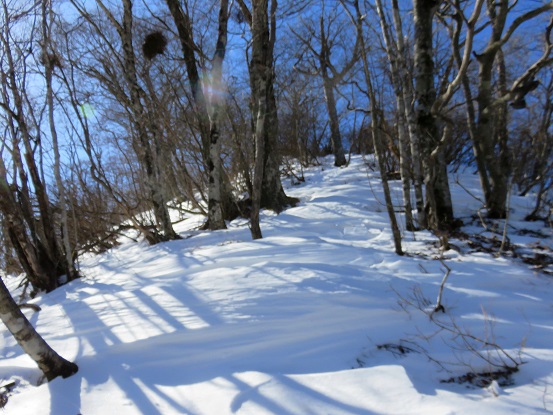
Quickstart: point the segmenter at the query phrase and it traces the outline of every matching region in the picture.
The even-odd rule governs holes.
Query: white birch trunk
[[[36,331],[14,301],[1,278],[0,281],[0,318],[22,348],[37,364],[45,376],[48,381],[60,376],[64,378],[68,377],[76,373],[78,369],[77,365],[64,359],[53,350]]]
[[[412,212],[411,193],[410,195],[411,185],[411,164],[409,144],[409,138],[407,134],[405,123],[405,103],[402,90],[400,70],[398,58],[399,52],[393,45],[390,26],[388,25],[385,13],[383,9],[381,0],[377,0],[376,4],[386,48],[386,52],[390,63],[390,69],[391,71],[398,116],[398,135],[400,158],[400,171],[402,182],[402,190],[404,203],[406,226],[407,230],[411,231],[415,229]]]

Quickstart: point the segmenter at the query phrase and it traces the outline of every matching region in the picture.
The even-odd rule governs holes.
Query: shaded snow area
[[[5,330],[0,339],[0,379],[17,381],[3,412],[8,415],[255,414],[445,414],[543,414],[553,411],[553,278],[512,255],[495,256],[493,252],[484,252],[465,238],[451,239],[453,249],[440,253],[435,237],[427,232],[403,232],[406,257],[395,256],[378,174],[361,157],[354,157],[348,168],[333,168],[331,159],[305,171],[305,183],[287,188],[286,192],[302,201],[279,215],[262,211],[263,240],[252,241],[246,219],[233,220],[226,231],[198,232],[199,216],[184,220],[175,228],[185,239],[153,246],[129,241],[106,253],[81,260],[82,279],[33,300],[42,311],[23,310],[56,352],[80,365],[77,375],[37,386],[41,378],[38,370]],[[528,223],[521,219],[533,208],[534,199],[512,197],[508,236],[521,252],[537,247],[549,256],[553,245],[551,229],[542,223]],[[465,221],[464,234],[500,240],[504,222],[498,222],[497,234],[483,228],[475,214],[480,203],[465,191],[479,195],[478,178],[468,171],[458,176],[463,188],[451,181],[456,216]],[[431,314],[447,265],[451,270],[442,297],[446,313]],[[518,371],[495,378],[474,380],[478,373],[495,372],[518,365]],[[393,182],[393,198],[400,207],[400,182]],[[7,278],[8,286],[16,287],[16,278]]]

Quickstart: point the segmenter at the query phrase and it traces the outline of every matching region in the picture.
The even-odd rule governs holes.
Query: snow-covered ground
[[[3,413],[10,415],[245,414],[542,414],[553,410],[553,277],[534,271],[522,261],[474,251],[465,241],[451,241],[458,249],[445,252],[441,263],[434,237],[426,232],[404,232],[405,257],[395,256],[378,176],[357,156],[348,168],[331,168],[331,159],[305,172],[306,183],[286,189],[289,195],[300,198],[301,204],[280,214],[262,213],[263,240],[252,241],[246,219],[235,220],[225,231],[203,232],[195,230],[201,218],[189,218],[176,227],[185,239],[153,246],[129,241],[107,253],[81,260],[82,279],[33,300],[42,311],[24,310],[32,322],[57,352],[80,365],[78,375],[38,386],[40,372],[4,329],[0,338],[0,380],[18,382]],[[552,248],[551,228],[520,221],[534,201],[530,198],[513,197],[509,236],[514,244]],[[501,358],[524,362],[508,385],[479,388],[467,383],[443,382],[469,373],[493,370],[486,361]],[[467,221],[479,203],[451,181],[457,216]],[[446,264],[451,270],[442,299],[447,313],[433,315],[445,329],[441,331],[423,310],[433,308]],[[478,195],[478,178],[467,173],[459,176],[465,188]],[[522,227],[533,228],[542,235],[517,235]],[[475,220],[466,233],[485,233]],[[499,345],[506,354],[481,344],[478,339]],[[394,181],[394,197],[399,201],[399,183]],[[12,288],[17,281],[7,278]]]

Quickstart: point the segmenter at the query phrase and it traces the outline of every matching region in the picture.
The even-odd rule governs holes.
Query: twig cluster
[[[472,379],[471,383],[479,387],[479,383],[487,387],[491,381],[516,373],[524,362],[520,355],[520,349],[517,356],[507,350],[496,341],[493,331],[493,320],[483,308],[482,311],[484,315],[486,336],[482,337],[474,334],[465,327],[461,326],[453,317],[447,314],[442,302],[443,288],[451,270],[448,266],[439,291],[437,306],[431,307],[431,301],[426,298],[418,286],[414,287],[410,296],[406,297],[396,291],[399,298],[398,304],[407,312],[414,309],[424,313],[438,329],[430,335],[419,334],[423,339],[428,340],[440,333],[448,333],[452,341],[451,348],[459,352],[468,352],[486,365],[489,369],[482,371],[475,370],[470,363],[461,360],[457,363],[470,369],[464,377],[457,377],[454,381],[459,381]],[[447,366],[444,362],[440,362],[426,354],[429,359],[437,363],[443,368]],[[453,381],[452,378],[445,382]]]

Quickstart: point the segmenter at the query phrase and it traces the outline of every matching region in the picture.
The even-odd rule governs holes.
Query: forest
[[[286,192],[283,182],[305,183],[304,171],[332,156],[332,169],[344,169],[356,155],[374,155],[381,182],[395,255],[405,255],[404,234],[430,231],[445,252],[463,224],[451,197],[452,173],[468,168],[477,176],[482,196],[473,214],[483,223],[508,222],[512,196],[536,195],[524,219],[550,229],[553,209],[553,65],[553,1],[540,0],[155,0],[56,0],[42,1],[0,0],[0,123],[3,132],[0,144],[0,269],[3,275],[25,273],[24,288],[31,298],[82,278],[79,262],[82,255],[103,253],[119,245],[130,233],[152,246],[184,237],[174,228],[189,215],[202,215],[201,232],[225,230],[232,219],[246,218],[252,240],[263,239],[262,211],[279,214],[301,202]],[[52,351],[34,330],[4,284],[0,282],[0,318],[48,379],[73,375],[79,368]],[[394,198],[389,186],[400,182],[401,198]]]

